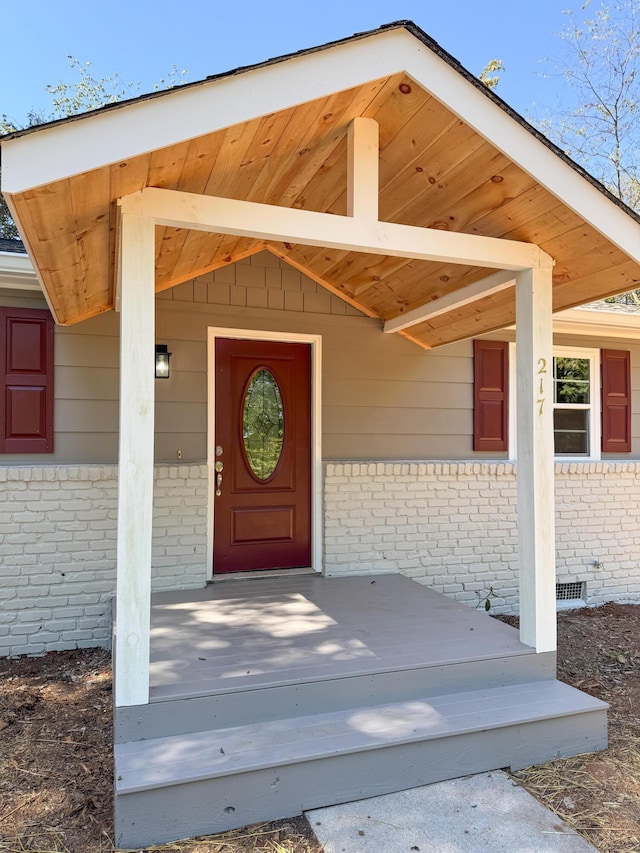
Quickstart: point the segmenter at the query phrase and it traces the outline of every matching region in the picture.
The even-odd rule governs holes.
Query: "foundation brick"
[[[497,612],[518,613],[518,561],[516,464],[509,462],[398,462],[326,463],[325,468],[325,570],[332,575],[362,573],[363,564],[400,572],[474,607],[493,588],[492,609]],[[640,561],[632,558],[640,552],[640,462],[607,462],[561,463],[556,464],[556,529],[558,582],[586,581],[587,604],[596,606],[607,601],[640,602]]]
[[[115,592],[117,513],[117,466],[34,466],[0,467],[0,476],[3,510],[0,516],[0,626],[8,626],[5,634],[0,636],[0,655],[40,654],[50,651],[80,647],[109,646],[111,630],[111,600]],[[159,565],[153,559],[152,582],[154,590],[202,587],[206,581],[207,468],[203,465],[164,466],[155,466],[154,501],[169,507],[166,523],[154,523],[153,552],[166,554],[169,525],[186,555],[170,559],[169,565]]]

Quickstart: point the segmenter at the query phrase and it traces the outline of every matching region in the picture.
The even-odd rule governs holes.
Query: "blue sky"
[[[188,81],[343,37],[399,19],[412,19],[471,71],[477,75],[491,58],[500,58],[507,68],[497,92],[520,113],[536,112],[533,103],[550,108],[564,85],[557,77],[544,78],[545,57],[559,54],[561,43],[555,34],[567,23],[562,11],[571,5],[578,10],[581,3],[562,0],[493,0],[489,3],[478,0],[395,0],[324,0],[305,3],[298,0],[248,0],[244,2],[141,0],[112,0],[104,4],[92,4],[82,0],[28,0],[20,11],[17,6],[2,20],[2,49],[4,73],[0,76],[0,112],[21,124],[30,109],[49,110],[51,102],[44,85],[74,79],[67,56],[91,62],[94,75],[100,78],[118,72],[123,81],[140,83],[140,92],[150,91],[172,66],[189,70]]]

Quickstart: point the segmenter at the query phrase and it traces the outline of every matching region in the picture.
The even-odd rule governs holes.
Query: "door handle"
[[[223,465],[222,461],[218,461],[215,463],[216,477],[216,496],[219,497],[222,495],[221,488],[223,479],[223,475],[222,473],[224,465]]]

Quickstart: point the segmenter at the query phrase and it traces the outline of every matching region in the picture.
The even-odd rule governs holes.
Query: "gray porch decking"
[[[488,659],[536,654],[532,649],[522,644],[515,629],[399,575],[324,578],[317,575],[297,575],[289,577],[225,581],[197,591],[159,593],[153,596],[151,618],[151,701],[200,695],[379,672],[402,671],[426,665],[434,667]]]
[[[539,654],[520,643],[517,630],[398,575],[338,578],[304,575],[220,582],[201,590],[155,594],[151,614],[151,704],[116,710],[116,841],[122,846],[139,846],[301,813],[305,809],[355,799],[503,766],[521,767],[556,756],[600,749],[606,745],[606,705],[556,681],[554,654]]]

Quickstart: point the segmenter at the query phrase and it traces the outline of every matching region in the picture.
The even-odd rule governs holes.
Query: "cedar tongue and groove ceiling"
[[[379,217],[380,221],[536,243],[556,261],[553,273],[554,311],[640,286],[640,263],[570,208],[560,196],[499,150],[498,145],[466,123],[413,76],[401,71],[219,129],[17,192],[7,194],[58,323],[71,324],[114,308],[117,198],[150,186],[341,215],[347,214],[347,130],[354,117],[369,117],[379,123]],[[494,270],[253,239],[168,227],[156,228],[156,288],[158,292],[267,248],[368,315],[386,322],[488,276]],[[432,347],[508,326],[515,320],[514,287],[446,311],[401,332],[423,346]],[[440,59],[459,73],[473,100],[486,99],[487,108],[507,110],[413,25],[399,24],[392,27],[408,32],[422,50],[438,48]],[[141,104],[148,109],[182,95],[180,89],[106,109],[74,121],[77,126],[100,119],[104,133],[109,133],[109,117],[117,111],[135,111]],[[310,63],[321,53],[380,36],[388,28],[306,54]],[[549,147],[511,113],[510,120],[548,155]],[[273,67],[274,63],[235,73],[236,77]],[[191,85],[216,88],[225,77]],[[290,61],[299,61],[304,54],[278,61],[284,73]],[[575,173],[575,168],[555,154],[562,169]],[[19,145],[26,134],[13,134],[8,145]],[[623,212],[601,191],[602,203]]]

